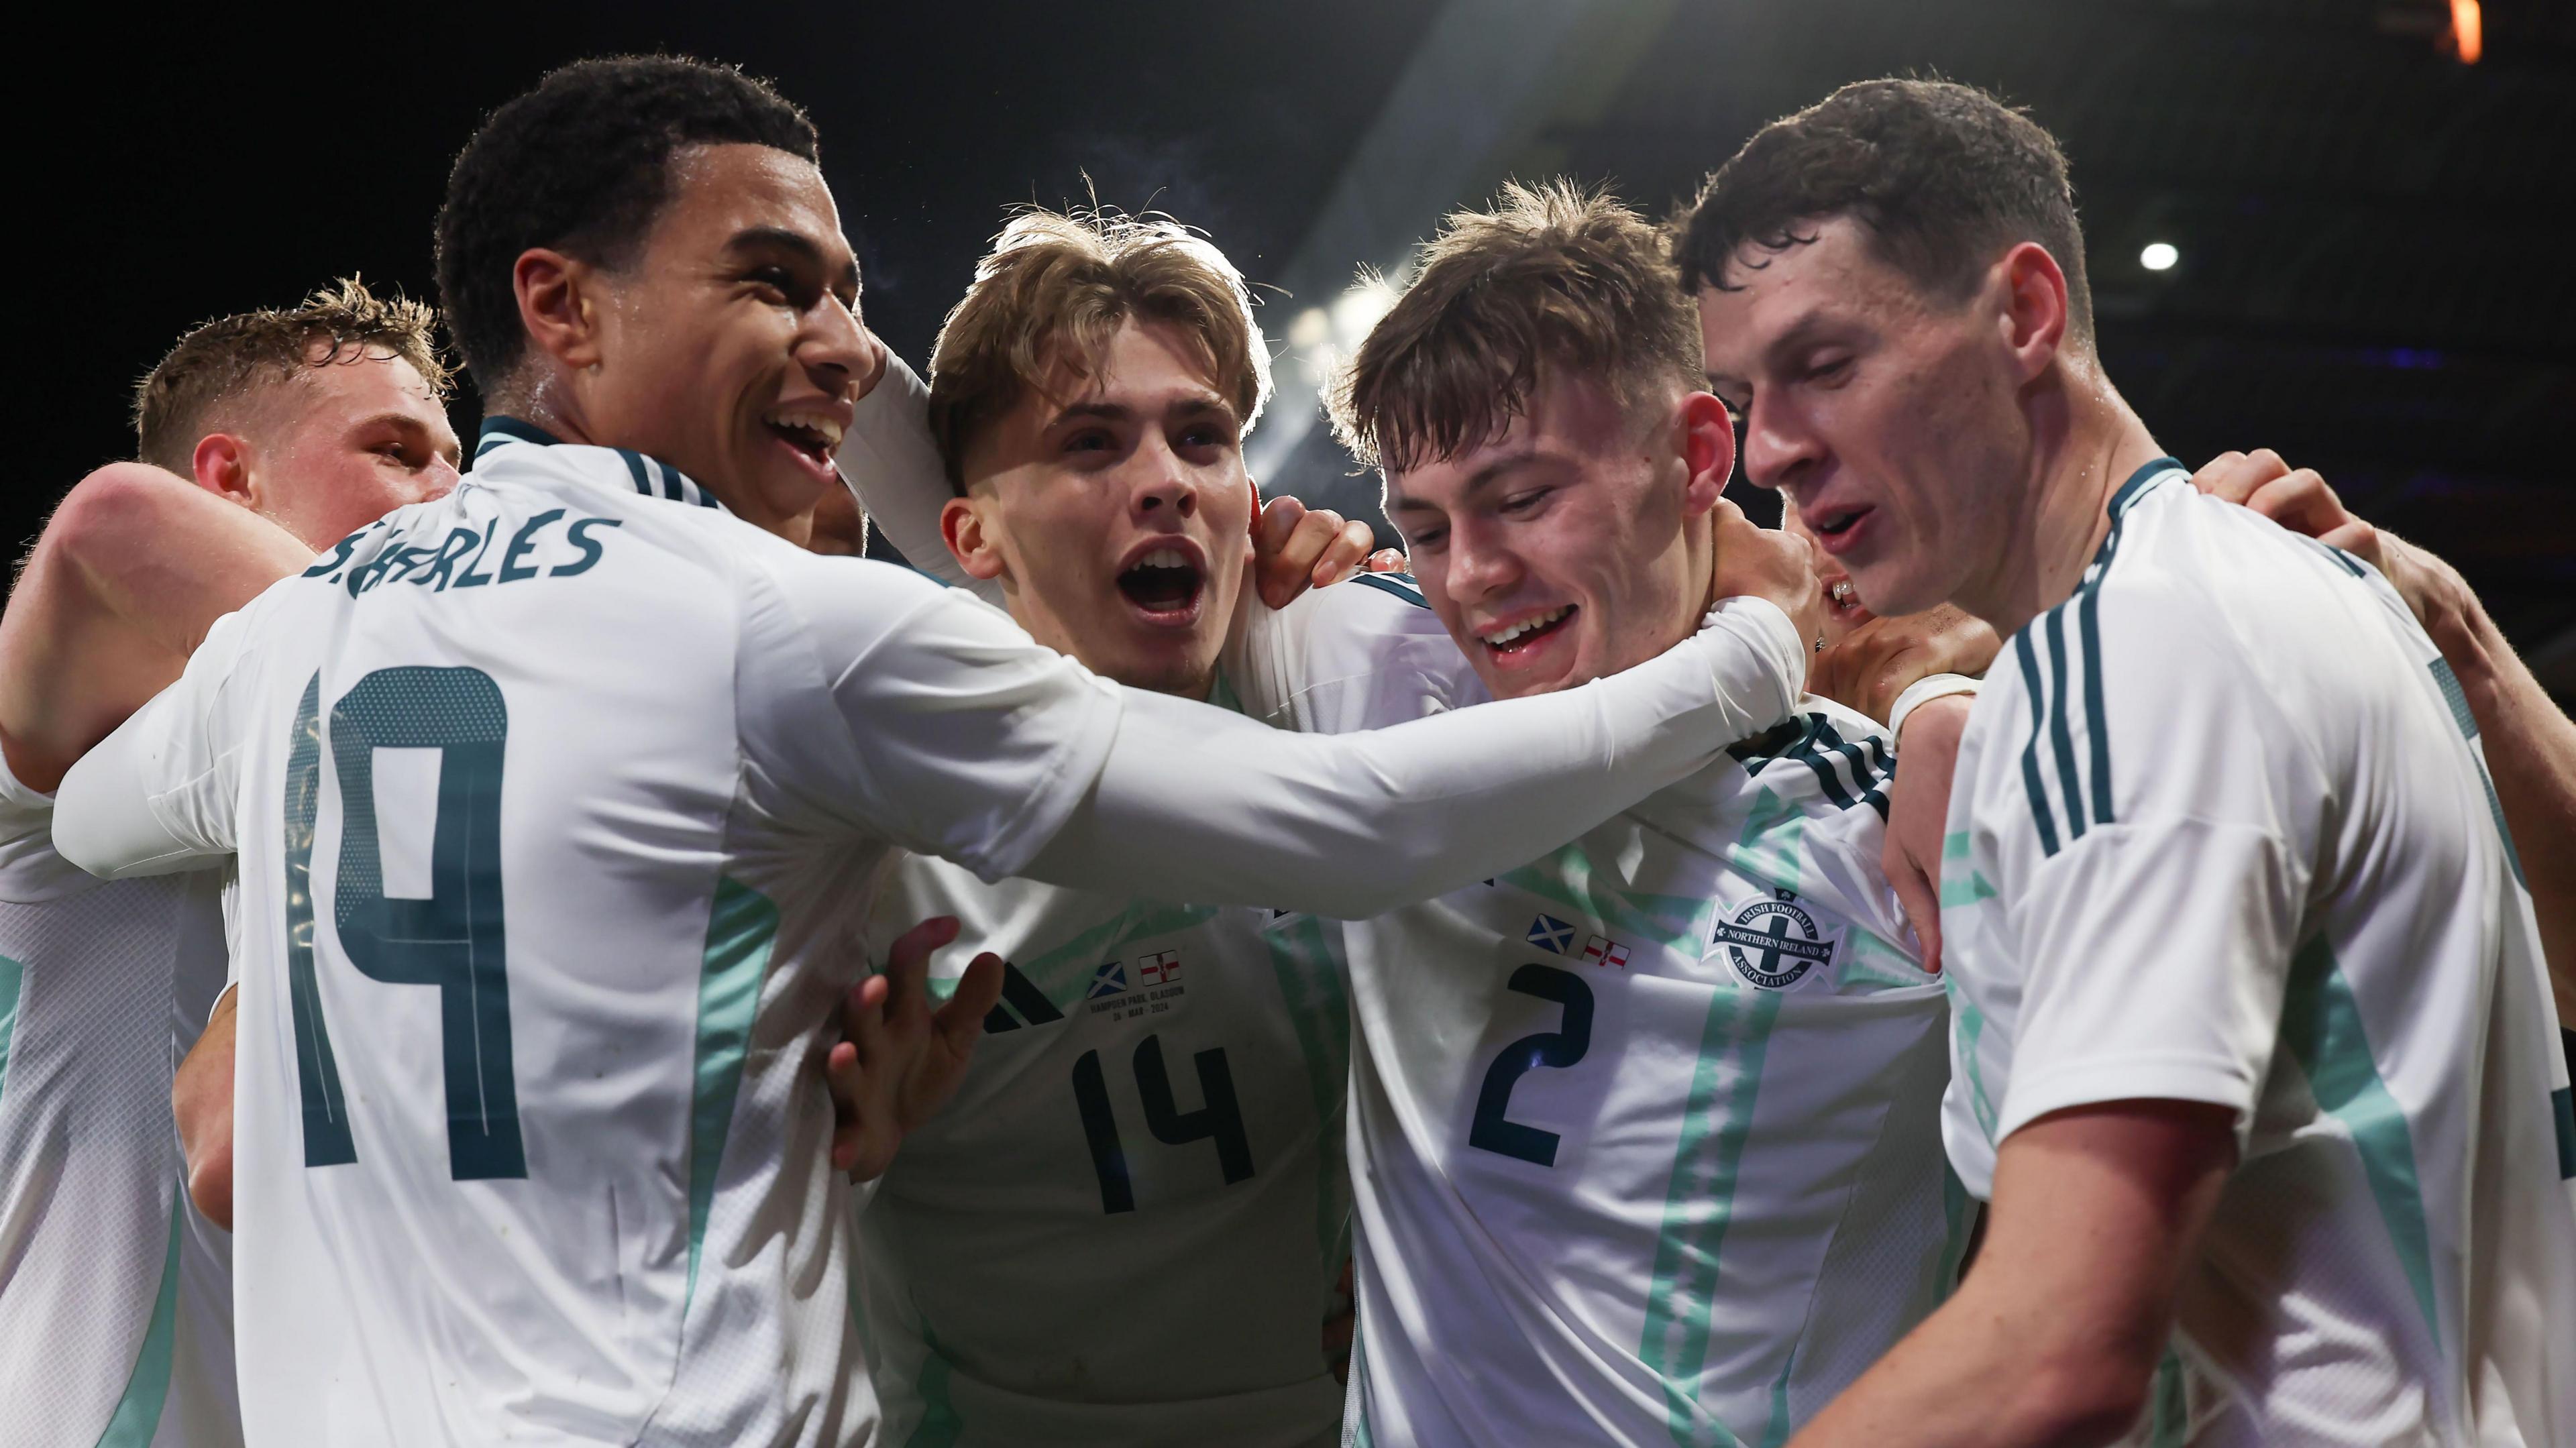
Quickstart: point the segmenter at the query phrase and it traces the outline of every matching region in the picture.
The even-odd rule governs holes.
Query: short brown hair
[[[943,323],[930,363],[930,424],[953,484],[963,489],[963,459],[970,443],[1031,391],[1044,390],[1059,363],[1094,375],[1121,324],[1130,319],[1173,326],[1212,387],[1234,408],[1240,426],[1249,429],[1271,392],[1269,367],[1241,274],[1211,243],[1169,219],[1097,213],[1063,214],[1033,208],[1014,217],[979,264],[969,290]]]
[[[1747,248],[1776,253],[1814,240],[1817,222],[1844,215],[1860,222],[1875,256],[1933,295],[1963,302],[2000,251],[2026,239],[2044,247],[2061,268],[2068,286],[2068,337],[2089,346],[2094,325],[2081,235],[2065,156],[2053,136],[2022,112],[1979,89],[1943,80],[1886,79],[1846,85],[1818,104],[1764,127],[1708,179],[1681,221],[1680,277],[1686,293],[1705,285],[1726,291],[1729,265],[1761,266],[1740,255]]]
[[[1666,239],[1655,226],[1607,193],[1556,180],[1533,187],[1508,182],[1491,210],[1454,212],[1419,253],[1413,282],[1369,334],[1331,390],[1329,404],[1336,433],[1361,461],[1393,472],[1459,455],[1501,436],[1551,373],[1595,379],[1632,410],[1674,386],[1687,392],[1701,383],[1703,365],[1694,309],[1674,288]]]
[[[290,381],[352,349],[380,348],[412,366],[440,398],[445,396],[452,374],[437,345],[435,309],[399,295],[379,299],[355,276],[315,292],[293,309],[262,309],[214,319],[191,330],[136,386],[133,413],[140,460],[184,475],[190,471],[195,446],[221,407],[262,387]]]

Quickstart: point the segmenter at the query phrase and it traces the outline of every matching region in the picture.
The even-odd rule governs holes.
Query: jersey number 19
[[[332,925],[342,950],[360,973],[382,983],[439,988],[451,1179],[524,1178],[527,1173],[515,1095],[499,841],[501,793],[507,715],[497,684],[478,668],[413,666],[381,669],[364,676],[331,708],[329,732],[342,816]],[[286,778],[287,966],[308,1168],[357,1160],[342,1083],[317,987],[311,864],[319,808],[322,747],[318,672],[305,688],[293,726]],[[378,749],[436,749],[439,755],[428,899],[387,897],[374,785]]]

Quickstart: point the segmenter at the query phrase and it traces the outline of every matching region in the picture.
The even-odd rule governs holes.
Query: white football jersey
[[[987,949],[1009,961],[1004,989],[957,1094],[939,1116],[910,1134],[860,1215],[868,1349],[890,1443],[1306,1447],[1334,1442],[1343,1402],[1320,1345],[1348,1242],[1342,1126],[1348,1043],[1338,924],[1305,913],[1131,900],[1016,880],[988,886],[953,864],[917,857],[903,860],[877,901],[868,954],[881,963],[894,938],[928,916],[956,915],[963,931],[934,963],[934,993],[945,999],[967,960]]]
[[[0,1448],[53,1448],[62,1444],[197,1448],[240,1443],[231,1364],[228,1239],[188,1204],[170,1097],[175,1062],[193,1042],[226,976],[222,869],[107,883],[65,863],[51,846],[52,799],[25,788],[0,761],[0,1405]]]
[[[1685,772],[1796,673],[1796,639],[1777,609],[1740,599],[1665,657],[1574,694],[1349,741],[1289,740],[1202,705],[1122,692],[1034,641],[997,610],[898,568],[815,556],[726,516],[693,482],[640,453],[555,444],[532,427],[488,421],[473,475],[449,497],[396,511],[217,625],[180,682],[82,761],[63,786],[55,836],[67,857],[113,874],[238,853],[243,894],[236,1111],[237,1303],[245,1427],[276,1442],[839,1443],[862,1438],[874,1415],[855,1330],[848,1192],[826,1157],[832,1115],[817,1070],[829,1012],[859,973],[868,896],[891,849],[940,854],[993,879],[1025,873],[1043,850],[1052,877],[1097,888],[1143,876],[1196,898],[1344,909],[1447,886]],[[1353,855],[1362,839],[1392,839],[1392,863]]]
[[[2181,1294],[2174,1342],[2134,1441],[2203,1444],[2569,1444],[2576,1433],[2576,1134],[2530,907],[2455,679],[2386,581],[2358,561],[2193,490],[2179,464],[2159,459],[2114,494],[2109,535],[2072,598],[2015,635],[1975,707],[1954,778],[1942,883],[1947,965],[1957,1004],[1944,1134],[1962,1179],[1986,1196],[1999,1143],[2039,1115],[2094,1102],[2148,1098],[2209,1102],[2234,1109],[2240,1159]]]
[[[1884,733],[1859,715],[1810,696],[1791,720],[1539,861],[1438,899],[1347,927],[1355,1042],[1351,1106],[1361,1343],[1346,1434],[1386,1445],[1780,1441],[1940,1302],[1964,1245],[1967,1203],[1945,1173],[1936,1131],[1947,1013],[1878,864],[1890,753]],[[1485,698],[1466,661],[1402,578],[1370,577],[1303,598],[1248,639],[1246,698],[1301,728],[1344,731]]]

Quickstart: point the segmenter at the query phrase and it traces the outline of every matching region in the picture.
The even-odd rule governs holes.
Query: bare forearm
[[[1792,1438],[1790,1448],[1832,1448],[1902,1444],[1909,1448],[2013,1448],[2066,1442],[2072,1424],[2061,1406],[2087,1395],[2067,1392],[2030,1348],[2053,1325],[2031,1321],[1965,1287]],[[2110,1426],[2109,1437],[2126,1425],[2125,1419]]]

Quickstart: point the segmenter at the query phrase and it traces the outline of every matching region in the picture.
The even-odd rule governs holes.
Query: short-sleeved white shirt
[[[2208,1444],[2568,1443],[2576,1428],[2576,1214],[2571,1214],[2568,1099],[2530,907],[2455,681],[2391,588],[2360,562],[2191,489],[2179,465],[2160,459],[2117,491],[2109,536],[2074,595],[2011,638],[1974,709],[1955,774],[1942,883],[1945,954],[1956,1006],[1944,1135],[1962,1179],[1986,1196],[1999,1144],[2032,1119],[2079,1104],[2146,1098],[2210,1102],[2234,1110],[2240,1161],[2182,1294],[2174,1346],[2138,1440]]]

